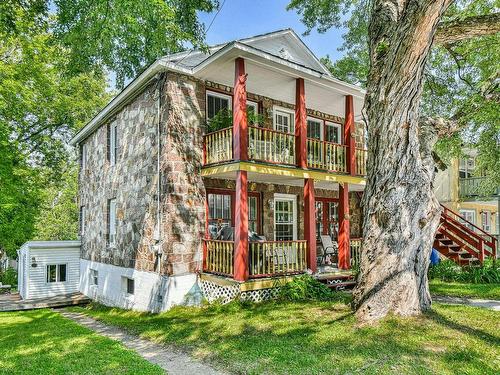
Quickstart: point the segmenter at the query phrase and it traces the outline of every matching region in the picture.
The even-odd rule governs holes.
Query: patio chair
[[[331,237],[328,235],[321,235],[320,237],[323,249],[322,260],[324,264],[326,261],[326,257],[329,255],[338,255],[338,245],[336,242],[332,241]]]

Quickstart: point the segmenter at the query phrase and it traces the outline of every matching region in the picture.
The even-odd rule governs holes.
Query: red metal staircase
[[[443,255],[461,265],[466,265],[476,263],[483,263],[485,257],[492,257],[496,260],[497,239],[455,212],[442,205],[443,209],[438,230],[435,236],[433,247]]]

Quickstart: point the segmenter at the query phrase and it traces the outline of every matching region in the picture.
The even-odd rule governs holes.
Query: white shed
[[[50,297],[78,292],[80,275],[80,241],[31,241],[25,243],[18,251],[18,287],[20,295],[23,299],[29,299]]]

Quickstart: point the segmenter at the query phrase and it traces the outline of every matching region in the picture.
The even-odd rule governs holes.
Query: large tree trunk
[[[374,0],[369,27],[370,53],[370,66],[364,112],[368,123],[368,177],[363,200],[364,220],[363,224],[364,238],[360,274],[353,301],[358,319],[368,321],[379,319],[390,313],[406,316],[418,314],[430,307],[431,300],[428,288],[427,272],[433,239],[439,222],[440,206],[433,193],[434,163],[431,153],[437,138],[437,131],[431,121],[419,122],[419,106],[422,88],[423,71],[438,23],[451,0]]]

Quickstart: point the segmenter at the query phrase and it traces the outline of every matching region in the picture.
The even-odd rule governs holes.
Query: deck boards
[[[22,300],[18,294],[8,294],[0,295],[0,312],[13,311],[18,311],[36,309],[56,307],[84,304],[92,301],[88,297],[80,293],[73,293],[71,294],[35,299]]]

